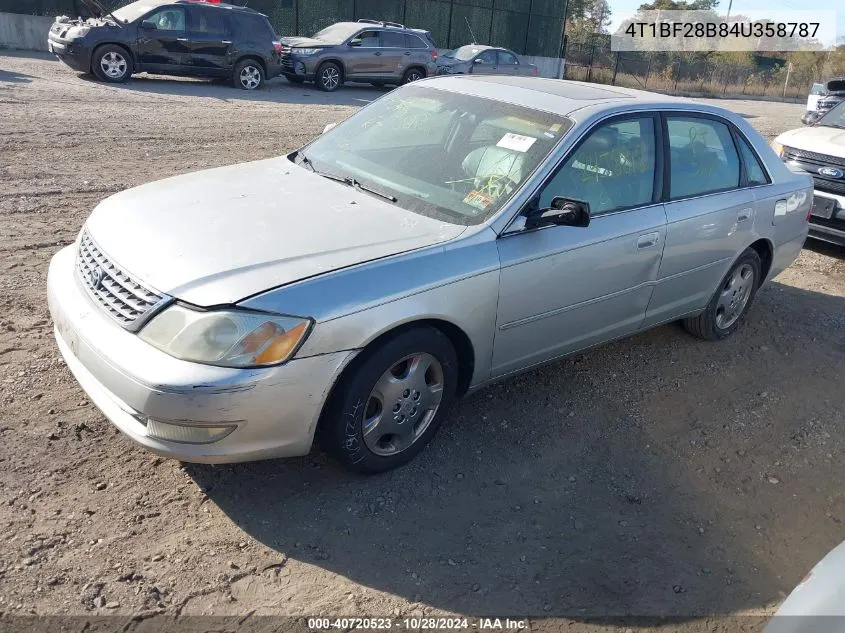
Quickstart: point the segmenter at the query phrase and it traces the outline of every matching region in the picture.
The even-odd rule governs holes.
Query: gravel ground
[[[380,93],[374,89],[348,88],[329,96],[279,80],[254,95],[211,83],[141,77],[119,87],[96,84],[43,56],[0,55],[0,398],[0,614],[195,614],[380,615],[441,614],[561,616],[572,630],[590,629],[593,616],[698,616],[682,626],[709,630],[707,616],[769,613],[815,562],[844,538],[845,404],[841,374],[845,355],[845,251],[810,242],[796,264],[760,292],[752,313],[734,337],[720,345],[697,341],[673,324],[558,362],[479,392],[459,403],[431,446],[412,465],[376,478],[352,477],[320,453],[306,458],[218,467],[186,465],[153,456],[121,437],[87,400],[58,356],[45,299],[47,262],[60,247],[71,242],[94,204],[112,192],[177,173],[281,154],[296,147]],[[768,137],[799,124],[800,105],[728,100],[721,104],[744,114]]]

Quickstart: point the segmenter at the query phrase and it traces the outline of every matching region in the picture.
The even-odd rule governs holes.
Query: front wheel
[[[239,62],[235,67],[233,75],[235,86],[245,90],[251,91],[259,88],[263,85],[265,78],[264,70],[259,63],[251,59],[247,59]]]
[[[386,339],[379,347],[364,354],[341,380],[320,422],[320,442],[323,448],[351,470],[366,473],[383,472],[407,463],[417,455],[431,439],[442,422],[454,396],[457,384],[457,357],[451,342],[441,331],[431,327],[415,327]]]
[[[683,323],[688,332],[699,338],[712,341],[722,340],[735,331],[750,307],[762,280],[762,269],[760,255],[754,250],[749,248],[744,251],[725,276],[704,312],[695,317],[685,319]]]
[[[95,76],[100,80],[112,83],[121,83],[127,81],[130,77],[133,71],[133,64],[131,56],[122,47],[115,45],[105,45],[98,48],[92,57],[92,70]]]
[[[343,84],[342,70],[335,62],[326,62],[319,67],[316,76],[316,85],[318,89],[327,92],[334,92]]]

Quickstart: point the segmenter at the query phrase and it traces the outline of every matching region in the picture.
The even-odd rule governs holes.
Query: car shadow
[[[804,248],[823,255],[841,260],[845,260],[845,247],[811,237],[809,237],[805,243]]]
[[[354,84],[346,85],[332,93],[323,93],[310,84],[294,84],[283,78],[275,78],[266,82],[260,90],[246,91],[234,87],[231,81],[148,75],[144,73],[134,76],[125,84],[105,84],[88,75],[79,75],[80,79],[103,86],[138,93],[174,97],[202,97],[227,102],[247,101],[258,102],[353,106],[365,106],[383,94],[383,90]]]
[[[20,73],[0,69],[0,83],[29,83],[33,80],[32,76]]]
[[[304,458],[222,466],[186,465],[186,471],[230,519],[254,539],[292,559],[318,566],[372,588],[452,612],[479,615],[563,616],[586,619],[626,616],[688,617],[725,614],[768,606],[782,598],[823,554],[841,540],[839,525],[825,516],[825,504],[807,503],[796,513],[795,498],[805,499],[821,480],[838,481],[845,475],[845,465],[771,462],[789,458],[803,432],[842,438],[845,422],[827,419],[823,430],[812,426],[817,411],[806,402],[842,387],[834,373],[818,367],[820,318],[827,319],[835,332],[845,327],[845,299],[773,282],[759,293],[754,311],[729,341],[713,344],[694,339],[672,324],[565,359],[489,387],[458,402],[431,445],[406,467],[375,477],[351,476],[320,452]],[[822,549],[808,551],[800,545],[809,524],[823,541]],[[831,366],[843,366],[845,348],[841,341],[826,352]]]

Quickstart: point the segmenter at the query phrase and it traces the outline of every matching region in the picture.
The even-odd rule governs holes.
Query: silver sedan
[[[365,472],[384,471],[409,461],[432,439],[454,399],[494,381],[587,348],[679,319],[694,336],[721,341],[740,327],[760,286],[793,263],[806,238],[813,186],[809,176],[791,171],[741,117],[715,107],[643,92],[534,78],[474,76],[429,79],[392,91],[291,155],[174,177],[113,195],[95,208],[74,244],[57,253],[50,264],[48,292],[58,345],[71,371],[96,405],[124,434],[152,451],[190,462],[229,462],[306,454],[315,440],[348,467]]]

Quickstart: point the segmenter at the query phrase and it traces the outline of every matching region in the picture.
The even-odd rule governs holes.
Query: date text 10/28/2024
[[[470,629],[475,630],[504,630],[519,631],[527,628],[528,622],[523,619],[499,618],[470,618],[456,617],[452,618],[434,617],[383,618],[374,617],[357,618],[308,618],[307,624],[308,629],[316,631],[325,630],[387,630],[395,628],[400,630],[433,631],[462,630]]]

